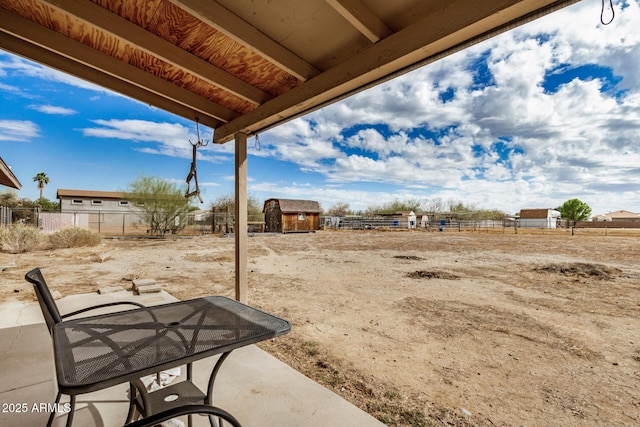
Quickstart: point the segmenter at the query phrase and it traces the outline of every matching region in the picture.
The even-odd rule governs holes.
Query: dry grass
[[[13,225],[8,227],[0,228],[0,247],[2,250],[12,254],[24,253],[38,249],[41,245],[43,241],[42,233],[34,227],[21,225]]]
[[[102,241],[101,235],[93,231],[76,227],[60,229],[49,236],[49,245],[51,249],[71,248],[96,246]]]

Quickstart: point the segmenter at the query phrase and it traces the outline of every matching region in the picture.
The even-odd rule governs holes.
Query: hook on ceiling
[[[602,0],[602,4],[600,18],[600,22],[604,25],[608,25],[614,20],[615,16],[615,12],[613,4],[613,0],[609,0],[609,7],[611,11],[611,16],[610,18],[606,23],[604,19],[605,9],[605,0]]]

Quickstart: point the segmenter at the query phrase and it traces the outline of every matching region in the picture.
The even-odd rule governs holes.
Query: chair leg
[[[74,395],[70,396],[70,411],[67,416],[67,420],[66,427],[71,427],[74,415],[75,409],[76,397],[77,396]]]
[[[50,415],[47,423],[47,427],[51,427],[54,418],[56,413],[55,409],[54,411],[52,411]],[[60,391],[58,391],[54,405],[54,408],[57,408],[61,397],[61,395]]]

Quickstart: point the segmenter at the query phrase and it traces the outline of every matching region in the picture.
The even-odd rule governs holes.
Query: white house
[[[546,209],[521,209],[519,219],[519,227],[526,228],[556,228],[558,220],[561,216],[561,213],[557,210],[545,208]]]

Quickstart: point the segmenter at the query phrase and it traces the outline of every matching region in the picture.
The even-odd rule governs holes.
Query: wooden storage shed
[[[263,212],[265,215],[265,231],[270,232],[280,232],[284,233],[291,232],[311,232],[319,229],[319,220],[322,210],[318,201],[283,199],[273,198],[265,201]]]

